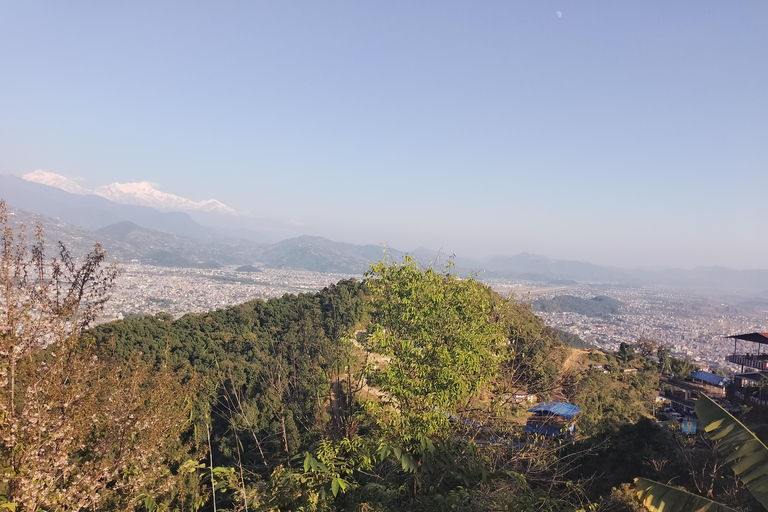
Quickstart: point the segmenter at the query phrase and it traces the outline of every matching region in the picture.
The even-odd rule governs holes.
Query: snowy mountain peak
[[[158,190],[150,182],[114,183],[98,187],[94,190],[85,189],[76,182],[68,177],[42,170],[38,170],[23,176],[25,180],[58,188],[74,194],[95,194],[117,203],[147,206],[162,210],[185,211],[200,211],[224,215],[237,215],[237,211],[215,199],[196,201]]]
[[[119,203],[149,206],[163,210],[195,210],[228,215],[236,215],[236,211],[230,207],[214,199],[195,201],[158,190],[149,182],[120,183],[116,182],[109,185],[97,187],[93,193]]]
[[[87,194],[91,192],[84,188],[74,180],[59,174],[54,173],[43,170],[36,170],[33,172],[23,175],[23,179],[28,181],[50,186],[55,187],[74,194]]]

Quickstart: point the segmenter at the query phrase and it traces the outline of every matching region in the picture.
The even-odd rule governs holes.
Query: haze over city
[[[166,210],[212,209],[234,222],[291,236],[310,234],[358,244],[386,243],[403,250],[426,247],[478,258],[523,252],[624,267],[723,265],[737,269],[768,268],[764,200],[768,177],[768,3],[756,1],[735,3],[685,2],[628,5],[612,2],[505,2],[477,4],[457,2],[296,4],[274,3],[78,3],[5,2],[0,12],[0,172],[125,202],[155,201]]]

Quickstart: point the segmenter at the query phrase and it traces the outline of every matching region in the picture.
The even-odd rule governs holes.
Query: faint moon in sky
[[[556,11],[556,13],[555,13],[558,18],[562,18],[562,12],[560,11]]]

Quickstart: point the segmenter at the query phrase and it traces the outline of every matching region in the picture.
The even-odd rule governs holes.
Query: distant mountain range
[[[633,280],[633,274],[631,270],[596,265],[591,263],[565,260],[554,260],[538,255],[527,253],[523,253],[513,256],[495,256],[487,263],[486,268],[491,271],[506,273],[510,273],[546,276],[550,279],[561,279],[581,281],[594,281],[625,282]]]
[[[211,241],[219,237],[216,232],[197,223],[187,213],[163,212],[151,207],[116,203],[105,198],[95,195],[74,194],[55,187],[32,182],[11,175],[0,175],[0,197],[14,207],[41,214],[59,221],[93,231],[123,221],[129,221],[141,226],[176,235],[200,240]]]
[[[223,265],[249,265],[253,267],[292,268],[322,272],[359,274],[366,270],[370,264],[383,258],[386,250],[382,246],[349,244],[315,236],[298,236],[270,244],[256,232],[242,229],[236,230],[201,225],[187,213],[163,212],[151,207],[117,203],[101,196],[67,192],[60,188],[31,182],[15,176],[0,175],[0,199],[6,200],[9,206],[18,209],[16,219],[31,223],[43,220],[49,238],[61,239],[75,250],[99,240],[113,256],[124,261],[138,261],[153,265],[214,268]],[[524,253],[513,256],[495,256],[485,263],[458,257],[453,261],[462,275],[483,270],[485,277],[505,277],[560,284],[576,282],[611,283],[635,285],[662,285],[745,296],[755,305],[768,304],[768,270],[736,270],[720,267],[700,267],[692,270],[672,269],[658,271],[601,266],[586,262],[555,260],[533,254]],[[422,264],[441,263],[449,257],[426,247],[408,253]],[[388,247],[386,251],[393,259],[400,259],[405,253]]]

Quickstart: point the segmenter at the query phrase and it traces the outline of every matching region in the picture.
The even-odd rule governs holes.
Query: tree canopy
[[[407,255],[404,263],[381,262],[372,266],[366,283],[373,297],[374,322],[368,342],[369,349],[390,358],[387,365],[373,373],[373,379],[382,389],[398,413],[385,415],[395,423],[401,435],[408,438],[433,435],[444,431],[452,419],[464,418],[473,401],[499,374],[507,353],[508,340],[501,312],[507,304],[489,289],[472,278],[462,279],[450,272],[450,265],[440,271],[432,267],[423,270]]]

